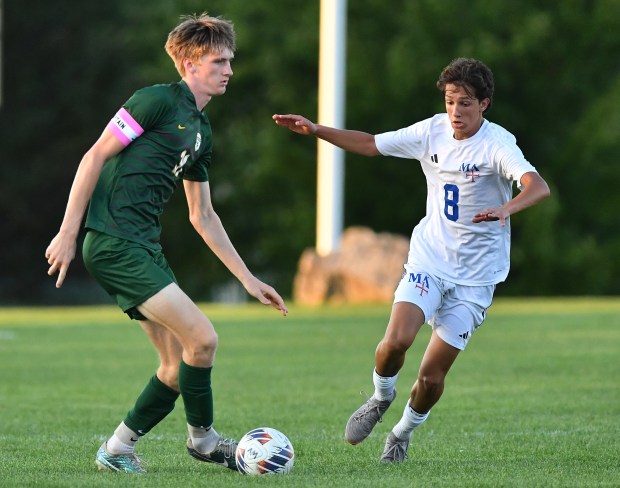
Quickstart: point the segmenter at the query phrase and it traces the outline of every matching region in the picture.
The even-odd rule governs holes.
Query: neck
[[[210,101],[212,97],[210,96],[202,96],[204,97],[197,96],[194,92],[194,94],[196,101],[196,105],[199,111],[202,111],[204,108]]]
[[[193,95],[195,99],[196,105],[198,110],[202,111],[205,106],[209,103],[212,97],[211,95],[207,95],[201,92],[197,87],[191,80],[184,76],[183,80],[186,84]]]

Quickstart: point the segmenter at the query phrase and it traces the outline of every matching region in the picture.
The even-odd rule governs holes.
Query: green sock
[[[213,422],[213,400],[211,384],[211,367],[205,368],[187,365],[184,361],[181,361],[179,372],[179,385],[185,408],[187,423],[196,427],[209,428]]]
[[[179,393],[169,387],[162,382],[154,375],[149,381],[138,398],[134,406],[128,413],[124,421],[125,425],[141,436],[147,433],[173,410]]]

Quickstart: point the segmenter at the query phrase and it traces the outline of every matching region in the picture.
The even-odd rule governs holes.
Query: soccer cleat
[[[355,445],[363,441],[371,432],[377,423],[382,421],[382,417],[396,397],[396,390],[394,390],[391,399],[381,401],[372,396],[349,418],[345,430],[345,438],[350,444]]]
[[[402,440],[396,437],[393,432],[390,432],[386,440],[385,447],[383,452],[380,458],[380,462],[385,463],[396,463],[405,461],[408,457],[407,452],[409,444],[409,439]]]
[[[191,439],[190,437],[187,442],[187,448],[188,454],[198,460],[217,464],[235,471],[238,471],[235,457],[237,445],[236,441],[232,439],[227,439],[221,438],[219,439],[215,449],[209,453],[202,453],[194,449]]]
[[[104,442],[97,452],[95,463],[100,471],[123,472],[133,474],[143,474],[147,472],[141,465],[141,461],[139,457],[134,454],[110,455],[106,449],[106,442]]]

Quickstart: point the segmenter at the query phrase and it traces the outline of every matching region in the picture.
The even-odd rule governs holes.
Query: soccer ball
[[[288,438],[281,432],[275,429],[267,427],[261,427],[250,431],[242,437],[238,444],[236,451],[236,462],[240,472],[249,475],[280,474],[285,474],[291,472],[294,462],[294,450],[292,445]]]

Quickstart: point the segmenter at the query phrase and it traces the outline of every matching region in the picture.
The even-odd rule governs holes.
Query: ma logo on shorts
[[[409,273],[409,277],[408,282],[411,283],[415,283],[415,288],[420,289],[420,296],[423,296],[424,293],[428,294],[429,284],[429,280],[428,275],[425,275],[413,273]]]

